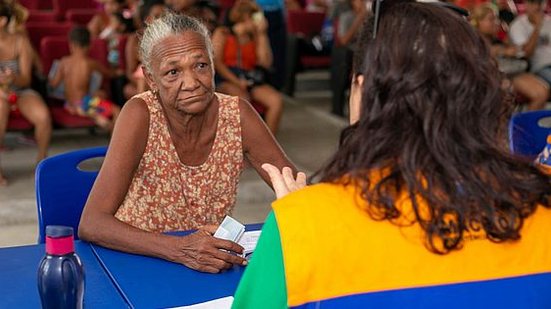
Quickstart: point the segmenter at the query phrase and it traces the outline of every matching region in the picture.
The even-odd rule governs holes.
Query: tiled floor
[[[301,74],[298,80],[299,84],[294,98],[287,98],[281,126],[277,137],[285,151],[300,169],[310,174],[323,165],[335,150],[340,130],[346,125],[346,120],[329,115],[330,94],[327,90],[327,73],[318,73]],[[35,147],[22,143],[21,134],[8,134],[4,143],[7,149],[0,154],[1,164],[4,172],[10,181],[10,186],[0,189],[0,247],[35,243],[37,235],[36,207],[33,178]],[[257,175],[254,170],[248,169],[243,174],[240,184],[237,203],[233,216],[244,223],[262,222],[270,209],[270,203],[274,198],[273,192]],[[108,144],[108,136],[102,132],[92,136],[87,130],[59,130],[54,132],[50,153],[52,155],[75,149]]]

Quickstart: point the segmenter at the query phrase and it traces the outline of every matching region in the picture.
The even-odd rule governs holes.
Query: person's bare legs
[[[0,100],[0,147],[3,143],[3,142],[8,122],[10,110],[10,104],[6,101],[8,100]],[[0,167],[0,187],[5,186],[8,184],[7,179],[3,176],[1,166]]]
[[[92,118],[96,124],[98,126],[103,129],[107,130],[111,133],[113,130],[114,126],[114,122],[107,118],[101,115],[96,115],[92,117]]]
[[[250,101],[250,98],[249,93],[238,86],[232,83],[227,82],[223,82],[218,85],[216,90],[221,93],[233,96],[237,96],[245,100]]]
[[[113,132],[114,126],[119,115],[121,110],[119,106],[118,107],[115,103],[111,103],[113,104],[112,109],[112,119],[110,119],[101,115],[97,115],[93,117],[94,120],[96,124],[102,128],[107,130],[111,133]]]
[[[254,87],[251,91],[252,99],[260,104],[266,108],[265,117],[265,121],[268,127],[274,135],[277,131],[283,110],[283,100],[281,94],[276,90],[272,87],[268,85],[261,85]]]
[[[517,76],[513,79],[513,86],[516,91],[524,97],[528,98],[529,102],[527,106],[528,110],[540,110],[544,108],[547,101],[549,97],[549,86],[545,82],[534,75],[529,73],[525,73]]]
[[[47,156],[48,149],[50,141],[52,129],[52,124],[49,111],[44,101],[36,94],[27,92],[18,98],[17,105],[23,116],[34,125],[34,135],[38,146],[37,163],[39,162]]]

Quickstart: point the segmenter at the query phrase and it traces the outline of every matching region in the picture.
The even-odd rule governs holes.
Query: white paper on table
[[[252,253],[255,249],[259,238],[261,233],[261,229],[256,231],[249,231],[244,233],[241,237],[237,243],[243,247],[244,249],[243,253],[246,254]]]
[[[233,296],[230,296],[226,297],[220,298],[205,302],[187,306],[175,307],[169,309],[230,309],[232,305],[234,298]]]

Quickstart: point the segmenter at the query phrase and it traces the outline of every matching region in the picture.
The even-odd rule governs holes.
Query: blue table
[[[37,272],[39,263],[45,253],[45,246],[42,244],[38,245],[4,248],[0,249],[0,308],[40,308],[40,300],[37,285]],[[84,308],[124,308],[128,306],[98,261],[89,244],[84,242],[76,241],[75,248],[84,266],[86,279],[85,283]]]
[[[120,252],[98,246],[92,245],[94,251],[111,278],[131,306],[135,308],[156,308],[189,305],[227,296],[233,295],[245,268],[238,266],[219,274],[209,274],[196,271],[182,265],[154,258]],[[246,226],[246,230],[259,230],[262,224],[254,224]],[[184,232],[177,235],[184,235],[191,232]]]

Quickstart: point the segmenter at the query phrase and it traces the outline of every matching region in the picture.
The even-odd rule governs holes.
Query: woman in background
[[[499,27],[499,23],[497,11],[494,5],[490,3],[486,3],[476,7],[472,13],[471,22],[490,46],[490,50],[493,57],[497,59],[500,70],[508,75],[512,82],[514,90],[522,96],[528,99],[528,109],[533,110],[538,110],[543,108],[549,96],[549,90],[546,83],[530,72],[525,72],[528,64],[526,60],[517,58],[519,48],[496,38]]]
[[[13,110],[20,112],[22,116],[31,122],[34,127],[34,135],[38,148],[38,152],[36,162],[38,162],[46,157],[52,129],[50,115],[46,105],[38,93],[30,88],[31,83],[33,50],[27,37],[20,33],[10,33],[9,28],[10,21],[13,16],[12,6],[0,1],[0,144],[2,143],[7,126],[10,113]],[[0,168],[0,186],[7,186],[7,181]]]
[[[229,15],[230,27],[218,27],[214,32],[212,38],[214,47],[215,67],[218,79],[217,84],[217,90],[223,93],[240,97],[248,101],[253,100],[266,108],[265,115],[266,124],[274,135],[277,130],[283,109],[283,102],[281,94],[267,83],[266,77],[273,60],[272,53],[266,32],[268,25],[257,5],[249,0],[238,0],[230,10]]]

